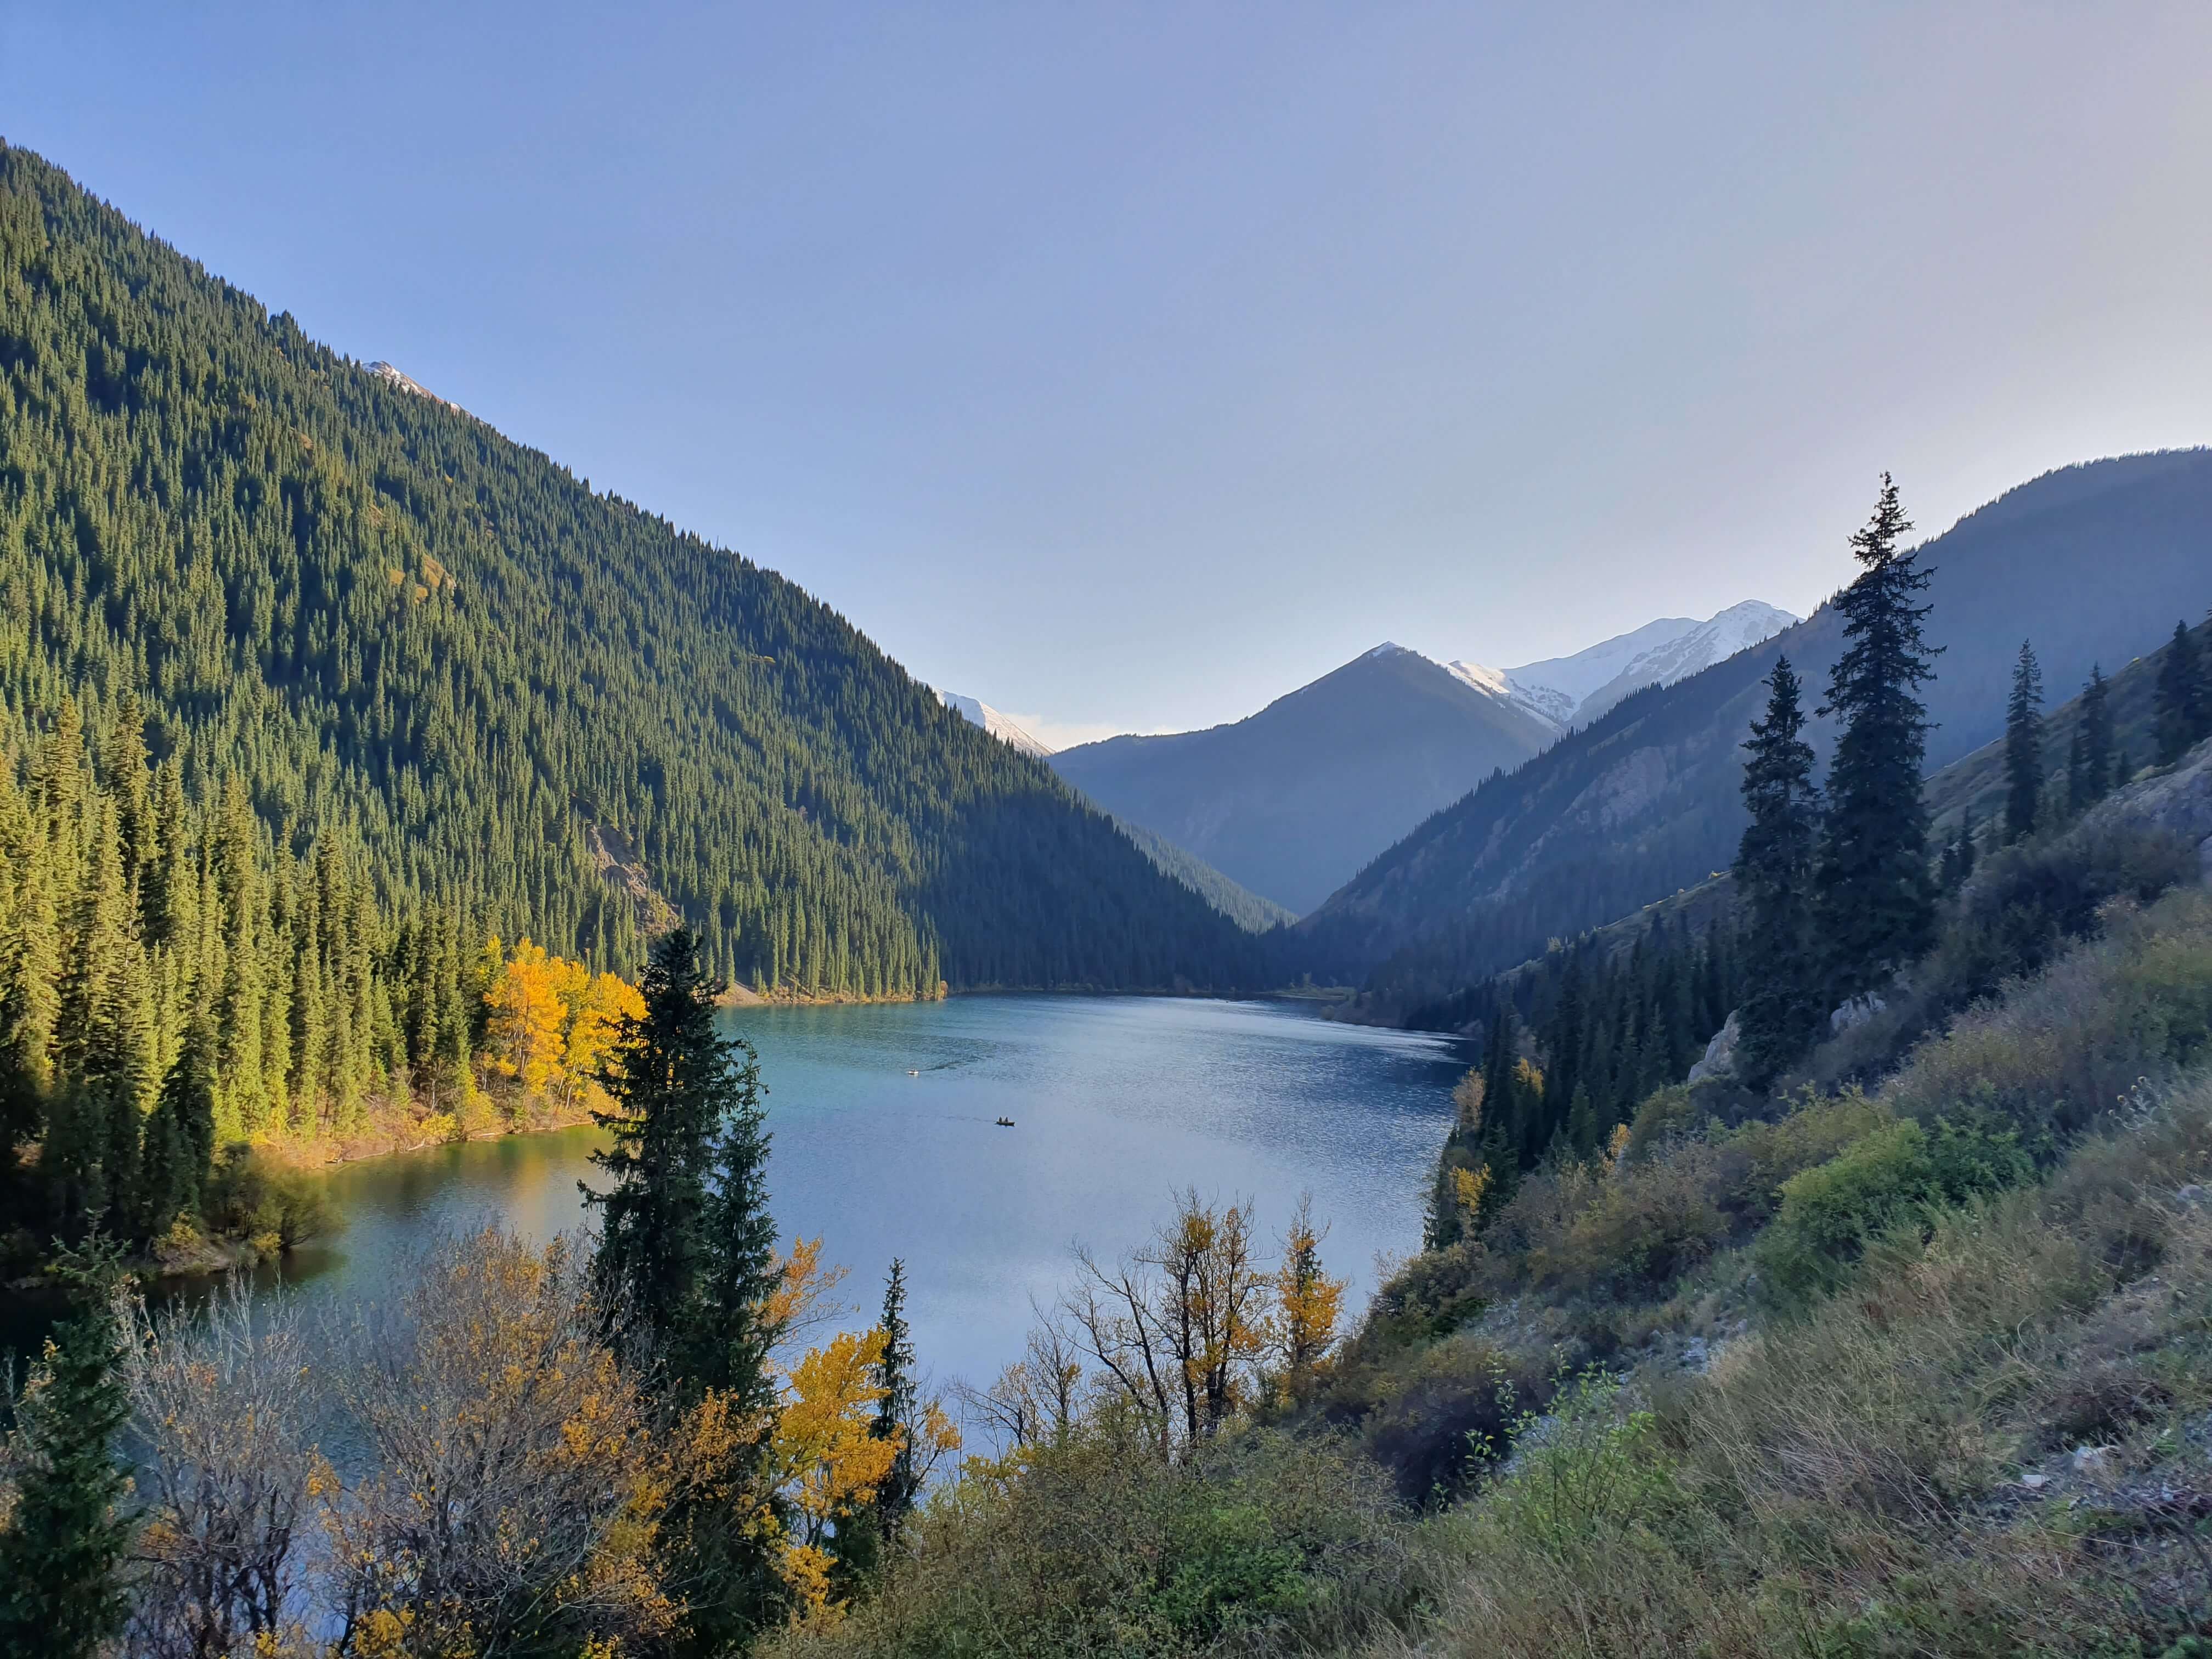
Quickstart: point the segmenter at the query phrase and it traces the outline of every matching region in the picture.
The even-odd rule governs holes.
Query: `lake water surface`
[[[1272,1242],[1304,1189],[1330,1228],[1323,1259],[1353,1281],[1348,1310],[1364,1305],[1376,1254],[1417,1249],[1426,1183],[1449,1115],[1449,1089],[1468,1060],[1447,1039],[1328,1023],[1296,1005],[1130,997],[977,996],[935,1004],[732,1010],[725,1023],[758,1048],[773,1143],[769,1175],[774,1212],[784,1237],[821,1236],[826,1259],[851,1267],[848,1298],[872,1317],[890,1257],[906,1261],[914,1338],[922,1366],[939,1377],[987,1382],[1022,1349],[1032,1297],[1048,1302],[1068,1278],[1077,1243],[1110,1258],[1141,1242],[1184,1185],[1221,1200],[1256,1200],[1261,1231]],[[374,1299],[387,1292],[428,1231],[492,1219],[538,1238],[583,1223],[577,1182],[595,1176],[586,1157],[600,1139],[589,1128],[429,1150],[344,1166],[328,1177],[348,1226],[335,1241],[298,1252],[283,1265],[284,1292],[314,1301]]]

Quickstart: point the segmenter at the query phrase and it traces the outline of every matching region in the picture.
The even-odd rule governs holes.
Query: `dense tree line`
[[[1451,1243],[1469,1219],[1510,1199],[1518,1176],[1553,1155],[1587,1158],[1601,1152],[1650,1091],[1682,1079],[1746,993],[1748,965],[1737,932],[1725,922],[1694,934],[1683,919],[1656,916],[1623,948],[1616,930],[1589,935],[1511,975],[1495,976],[1460,996],[1423,1012],[1435,1029],[1479,1029],[1485,1034],[1482,1061],[1455,1096],[1458,1111],[1440,1162],[1429,1224],[1437,1245]]]
[[[850,996],[927,996],[951,985],[1218,986],[1252,981],[1257,947],[1035,763],[965,724],[832,611],[785,580],[604,493],[461,412],[367,373],[135,228],[28,152],[0,147],[0,745],[23,747],[39,712],[75,698],[103,726],[131,693],[144,702],[149,745],[192,800],[228,774],[263,830],[304,843],[341,834],[359,849],[357,878],[394,912],[459,893],[505,938],[527,932],[556,953],[630,972],[669,906],[695,929],[714,971],[763,989]]]
[[[359,1126],[374,1098],[416,1091],[464,1097],[470,1053],[484,1029],[483,941],[455,907],[430,904],[396,917],[380,902],[359,853],[328,832],[313,838],[270,831],[234,775],[205,802],[188,797],[176,757],[149,765],[137,704],[126,695],[104,731],[88,735],[76,705],[67,700],[30,748],[0,763],[0,1131],[21,1218],[72,1240],[96,1229],[142,1243],[200,1210],[216,1147],[233,1143],[345,1133]],[[36,1138],[42,1145],[35,1164],[20,1165],[14,1149]]]

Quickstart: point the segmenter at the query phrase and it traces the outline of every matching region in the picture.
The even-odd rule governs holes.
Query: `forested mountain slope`
[[[657,894],[698,927],[714,968],[758,986],[849,994],[931,994],[937,985],[1221,985],[1247,981],[1254,946],[1038,763],[968,725],[834,612],[787,581],[589,485],[464,413],[367,372],[137,228],[30,152],[0,146],[0,750],[27,753],[33,711],[75,696],[94,722],[131,690],[145,698],[155,754],[178,753],[194,795],[219,769],[242,770],[260,816],[300,848],[325,830],[359,838],[375,884],[395,897],[452,896],[557,950],[624,966],[639,960],[639,914]]]
[[[1826,605],[1805,622],[1687,680],[1639,692],[1513,773],[1486,781],[1380,856],[1299,927],[1305,961],[1318,976],[1362,980],[1389,957],[1394,978],[1425,980],[1437,995],[1700,880],[1729,865],[1741,829],[1740,745],[1760,703],[1759,681],[1784,653],[1817,696],[1841,649],[1840,621]],[[2047,684],[2063,696],[2100,662],[2109,673],[2163,642],[2177,618],[2200,619],[2212,599],[2212,452],[2200,449],[2108,459],[2055,471],[2014,489],[1926,544],[1922,562],[1934,570],[1927,635],[1943,650],[1925,696],[1932,720],[1928,763],[1938,769],[1989,742],[2002,728],[2010,668],[2023,638],[2033,641]],[[1808,730],[1824,759],[1833,732],[1817,720]]]
[[[1312,909],[1365,861],[1494,769],[1514,766],[1550,740],[1554,729],[1540,717],[1411,651],[1388,644],[1280,698],[1243,720],[1196,732],[1157,736],[1123,736],[1060,751],[1051,762],[1062,776],[1110,811],[1188,851],[1243,886],[1297,914]]]

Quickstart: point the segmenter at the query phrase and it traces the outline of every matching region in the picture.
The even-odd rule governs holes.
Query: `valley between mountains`
[[[1054,747],[974,692],[925,685],[817,593],[589,483],[384,362],[358,362],[136,224],[37,154],[0,143],[0,1255],[26,1367],[0,1400],[0,1657],[881,1659],[1591,1654],[2203,1656],[2212,1449],[2212,447],[2083,458],[1922,535],[1887,473],[1863,526],[1807,526],[1835,555],[1836,592],[1802,618],[1755,597],[1509,668],[1379,644],[1230,723]],[[324,1164],[385,1155],[371,1234],[350,1264]],[[867,1306],[842,1299],[837,1238],[866,1240]],[[917,1331],[971,1363],[935,1375]]]

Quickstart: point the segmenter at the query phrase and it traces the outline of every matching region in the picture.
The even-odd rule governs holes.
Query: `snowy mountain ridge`
[[[1513,701],[1561,730],[1590,722],[1632,693],[1646,686],[1671,684],[1764,641],[1801,620],[1789,611],[1753,599],[1731,606],[1703,621],[1685,617],[1662,618],[1572,654],[1501,670],[1461,659],[1445,666],[1468,684]]]
[[[1056,750],[1034,737],[1004,713],[970,696],[933,687],[943,704],[1020,752],[1040,760],[1048,760]]]

